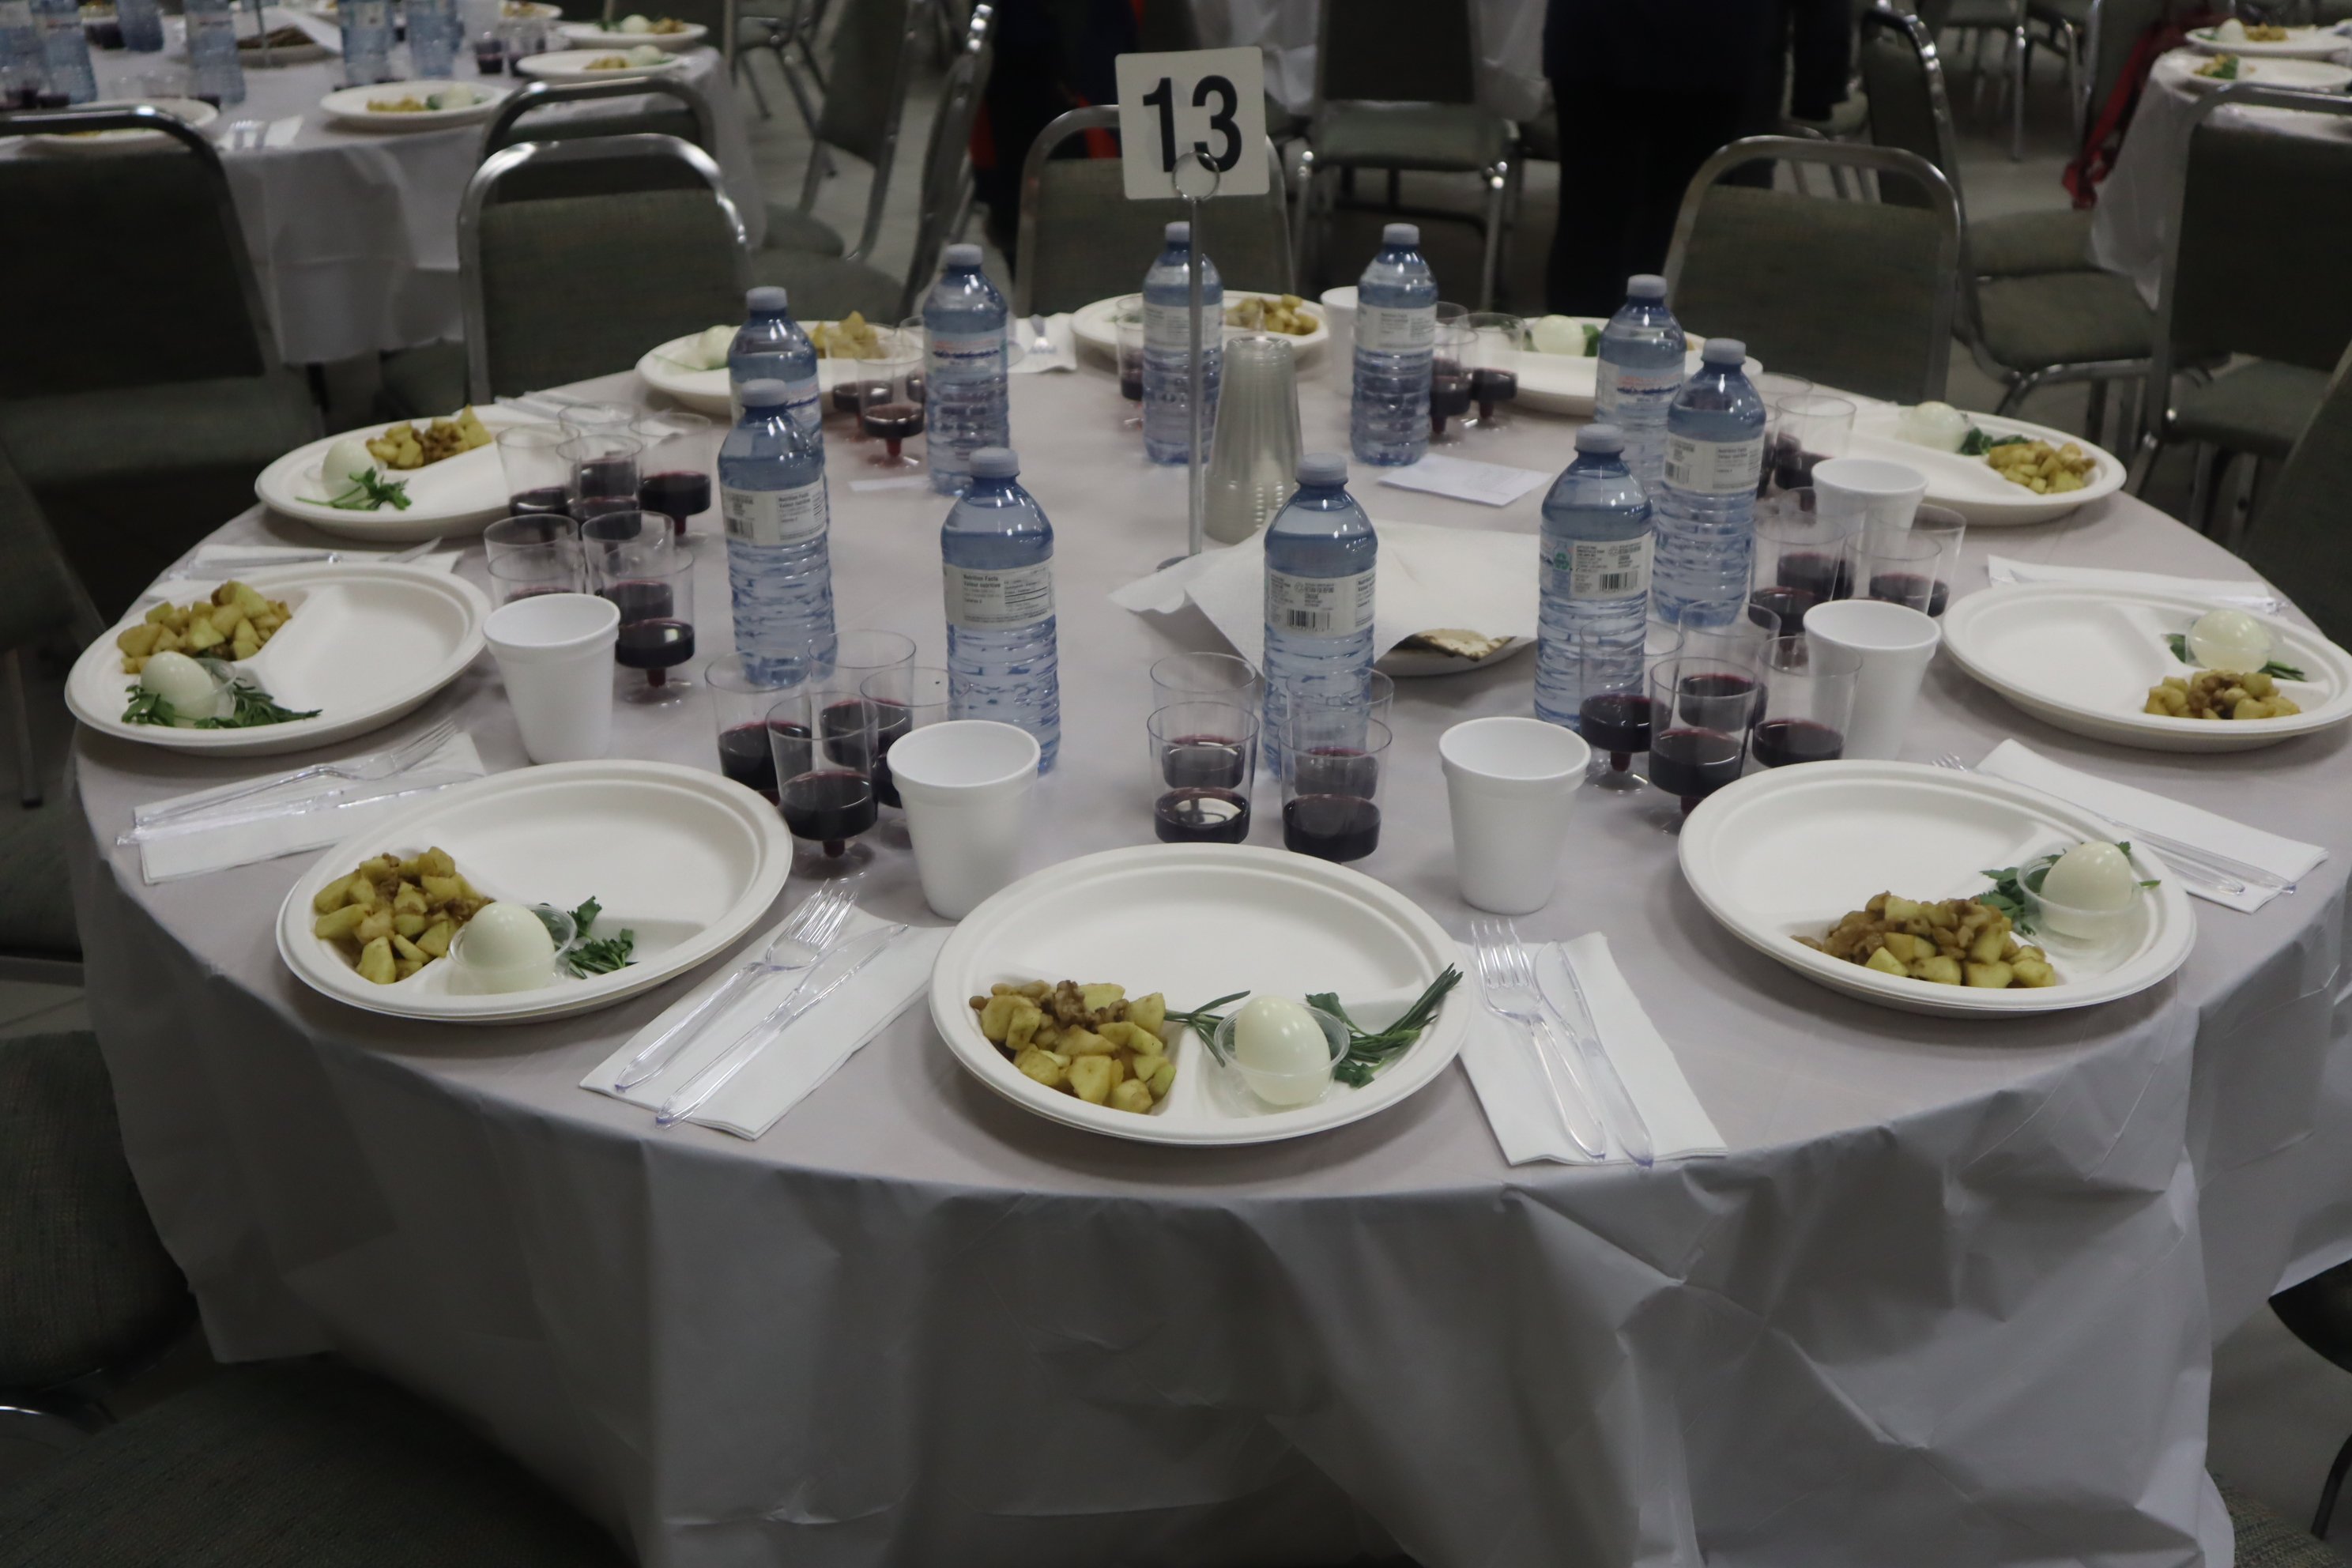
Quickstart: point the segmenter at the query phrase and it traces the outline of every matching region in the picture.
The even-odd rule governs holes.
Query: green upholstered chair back
[[[89,632],[96,622],[95,611],[86,611],[84,592],[67,566],[47,520],[4,448],[0,448],[0,651],[14,651],[57,629],[77,626]]]
[[[816,129],[817,138],[879,167],[887,164],[898,131],[915,54],[915,8],[908,0],[853,0],[841,10],[831,43],[825,93]]]
[[[638,133],[677,137],[717,156],[716,123],[706,96],[690,81],[670,78],[653,78],[630,82],[531,83],[512,94],[484,131],[481,157],[530,140],[553,142]],[[703,188],[698,172],[667,159],[593,159],[534,165],[509,175],[495,198],[501,202],[603,194],[623,190]],[[611,110],[559,115],[533,112],[550,105],[571,105],[607,100],[618,100]]]
[[[2243,556],[2262,575],[2284,589],[2328,637],[2352,647],[2352,526],[2348,526],[2344,498],[2352,494],[2352,347],[2347,348],[2315,413],[2258,505],[2244,542]]]
[[[1768,368],[1802,374],[1828,386],[1908,404],[1943,396],[1954,316],[1960,226],[1956,197],[1940,174],[1924,160],[1896,150],[1764,136],[1733,142],[1705,163],[1685,192],[1665,270],[1677,319],[1692,332],[1739,338]],[[1927,194],[1933,206],[1840,200],[1717,183],[1722,175],[1761,158],[1874,168],[1883,190],[1901,179]]]
[[[1024,166],[1020,214],[1019,273],[1015,281],[1015,311],[1022,315],[1072,310],[1097,300],[1136,292],[1163,241],[1165,225],[1190,216],[1181,199],[1131,201],[1124,197],[1122,166],[1117,159],[1054,159],[1054,147],[1087,131],[1115,128],[1118,110],[1107,106],[1070,111],[1059,117],[1034,142]],[[1269,190],[1264,196],[1216,198],[1203,205],[1202,245],[1228,289],[1289,293],[1293,283],[1284,182],[1278,156],[1269,142],[1264,150],[1269,164]]]
[[[1476,36],[1472,0],[1320,0],[1316,68],[1318,104],[1370,100],[1469,104],[1476,102]]]
[[[1937,167],[1958,192],[1959,168],[1955,132],[1940,59],[1924,22],[1881,4],[1864,13],[1861,23],[1858,65],[1870,108],[1869,134],[1874,145],[1906,152]],[[1903,205],[1929,205],[1929,195],[1911,181],[1893,180],[1882,186],[1881,199]]]
[[[740,216],[722,189],[718,167],[700,150],[675,138],[632,134],[590,142],[522,143],[496,153],[475,173],[460,213],[459,246],[471,395],[476,402],[629,369],[646,351],[665,341],[740,316],[749,253]],[[556,164],[605,158],[677,159],[701,175],[700,188],[637,190],[511,202],[492,200],[506,177],[544,161]]]
[[[0,117],[8,132],[152,126],[175,137],[180,146],[69,158],[16,157],[0,163],[0,286],[14,302],[5,352],[0,352],[0,400],[52,396],[156,384],[257,375],[276,366],[278,358],[218,155],[208,142],[177,120],[149,111],[62,110]],[[39,307],[70,300],[69,309]]]

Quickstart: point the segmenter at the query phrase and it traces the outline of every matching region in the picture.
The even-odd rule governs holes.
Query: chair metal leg
[[[2071,111],[2074,140],[2078,147],[2087,130],[2089,109],[2084,79],[2084,62],[2082,57],[2084,37],[2071,21],[2061,21],[2058,29],[2058,38],[2063,53],[2064,77]]]
[[[20,802],[27,809],[42,805],[43,792],[35,750],[28,701],[23,678],[21,650],[10,649],[5,658],[6,674],[13,710],[13,721],[20,779]]]
[[[2149,477],[2163,454],[2166,443],[2153,432],[2146,432],[2141,436],[2137,451],[2128,464],[2126,489],[2136,498],[2142,498]]]
[[[2023,153],[2025,103],[2028,58],[2031,45],[2028,32],[2021,19],[2011,34],[2012,66],[2011,83],[2011,134],[2010,156],[2012,162],[2021,162]]]
[[[2348,1437],[2339,1449],[2326,1477],[2315,1517],[2312,1534],[2325,1542],[2337,1498],[2348,1469],[2352,1469],[2352,1436]]]
[[[2105,446],[2105,428],[2108,390],[2107,383],[2102,380],[2090,383],[2085,421],[2085,435],[2095,445]]]
[[[750,85],[760,115],[762,120],[772,120],[772,113],[762,86],[758,82],[756,73],[751,68],[751,55],[753,49],[768,46],[757,44],[739,51],[732,72]]]
[[[1318,276],[1313,247],[1316,206],[1319,180],[1312,146],[1301,149],[1297,182],[1298,199],[1294,216],[1293,266],[1301,292],[1313,295]]]
[[[2192,446],[2192,486],[2188,523],[2201,533],[2210,533],[2210,511],[2214,476],[2213,472],[2219,454],[2210,443],[2200,441]]]

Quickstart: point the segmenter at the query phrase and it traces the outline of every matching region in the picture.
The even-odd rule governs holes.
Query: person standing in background
[[[1622,302],[1629,275],[1663,272],[1676,213],[1689,181],[1707,157],[1730,141],[1779,130],[1785,89],[1791,114],[1820,120],[1845,95],[1853,20],[1849,0],[1549,0],[1543,58],[1559,120],[1564,174],[1547,280],[1547,309],[1559,313],[1606,317]],[[1769,166],[1758,166],[1747,178],[1768,180]]]

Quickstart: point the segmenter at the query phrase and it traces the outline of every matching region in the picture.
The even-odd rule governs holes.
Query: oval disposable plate
[[[2352,39],[2324,26],[2288,26],[2288,40],[2222,42],[2214,37],[2216,29],[2210,26],[2189,31],[2187,41],[2195,48],[2209,54],[2229,54],[2254,58],[2335,59],[2352,50]]]
[[[184,605],[207,598],[221,579],[176,580],[142,597],[118,624],[83,650],[68,679],[67,705],[84,726],[121,740],[187,752],[267,754],[309,750],[367,733],[410,712],[456,679],[481,651],[490,604],[481,590],[446,572],[410,564],[347,563],[291,565],[236,574],[236,579],[293,607],[293,616],[254,658],[231,667],[252,677],[280,706],[296,710],[320,710],[319,718],[244,729],[196,730],[125,723],[121,718],[137,678],[123,671],[116,635],[143,619],[146,610],[164,598]]]
[[[528,56],[513,61],[512,68],[517,74],[558,83],[623,79],[630,77],[671,72],[682,68],[686,63],[682,56],[669,55],[660,62],[600,69],[587,68],[592,61],[611,57],[626,50],[609,48],[580,48]]]
[[[2250,81],[2269,87],[2335,93],[2352,84],[2352,68],[2325,59],[2289,58],[2257,58],[2251,48],[2231,47],[2217,51],[2240,57],[2238,74],[2232,79],[2200,75],[2198,69],[2210,56],[2189,50],[2177,50],[2159,60],[2157,70],[2168,79],[2195,92],[2211,91],[2238,81]]]
[[[39,134],[24,137],[25,145],[58,153],[110,153],[131,147],[160,145],[171,140],[168,132],[140,130],[121,130],[92,132]],[[92,110],[151,107],[173,116],[198,129],[212,124],[219,117],[218,108],[198,100],[177,98],[158,98],[142,100],[99,100],[82,107]]]
[[[1171,1094],[1148,1115],[1093,1105],[1025,1077],[981,1033],[968,999],[999,982],[1121,983],[1131,997],[1159,992],[1184,1010],[1234,992],[1335,993],[1359,1023],[1377,1027],[1399,1015],[1458,957],[1454,943],[1425,912],[1383,884],[1347,868],[1270,849],[1245,847],[1147,846],[1084,856],[1028,877],[982,903],[950,935],[935,965],[930,994],[933,1020],[958,1060],[992,1090],[1048,1119],[1113,1137],[1177,1145],[1231,1145],[1279,1140],[1345,1125],[1394,1105],[1426,1085],[1454,1059],[1468,1025],[1473,1003],[1457,989],[1420,1039],[1361,1089],[1335,1084],[1317,1104],[1283,1110],[1256,1101],[1190,1031],[1169,1049],[1179,1068]]]
[[[1095,300],[1072,313],[1072,330],[1076,342],[1113,363],[1117,362],[1117,335],[1114,319],[1118,298]],[[1310,300],[1304,302],[1300,310],[1317,322],[1313,332],[1304,335],[1277,334],[1292,344],[1295,361],[1301,366],[1319,357],[1329,341],[1329,332],[1321,306]],[[1223,297],[1228,307],[1244,299],[1276,300],[1280,296],[1228,289]],[[1227,337],[1237,335],[1249,329],[1228,325],[1224,330]],[[1024,323],[1014,323],[1024,340],[1028,336]]]
[[[2133,994],[2168,977],[2188,957],[2197,929],[2187,895],[2157,858],[2134,847],[2134,862],[2161,885],[2146,890],[2126,939],[2109,952],[2091,952],[2040,937],[2061,983],[2042,989],[1974,990],[1885,974],[1803,946],[1798,935],[1821,939],[1835,922],[1881,891],[1925,901],[1980,895],[1991,888],[1982,870],[2016,865],[2083,841],[2113,839],[2117,830],[2095,815],[2005,780],[1912,763],[1843,761],[1779,768],[1745,777],[1704,801],[1684,823],[1677,855],[1685,877],[1710,914],[1740,942],[1831,989],[1906,1012],[1977,1018],[2090,1006]]]
[[[1537,411],[1589,419],[1595,412],[1597,357],[1542,353],[1531,349],[1518,353],[1517,405]],[[1686,333],[1685,375],[1696,374],[1701,363],[1702,341]],[[1751,357],[1745,361],[1743,370],[1751,380],[1764,370],[1760,362]],[[1573,317],[1569,319],[1579,326],[1604,327],[1608,319]]]
[[[1943,620],[1943,644],[1962,669],[2019,707],[2065,731],[2095,739],[2160,752],[2231,752],[2254,749],[2335,727],[2352,716],[2352,656],[2315,631],[2275,616],[2256,616],[2274,636],[2276,661],[2300,668],[2307,679],[2277,683],[2305,711],[2293,716],[2250,721],[2200,721],[2148,714],[2142,710],[2150,687],[2169,677],[2188,677],[2195,668],[2174,658],[2166,640],[2218,606],[2187,593],[2046,584],[1999,585],[1969,595],[1951,605]]]
[[[493,116],[511,89],[486,82],[422,79],[341,89],[325,95],[320,108],[338,123],[349,128],[399,132],[424,131],[479,122]],[[430,93],[455,86],[464,86],[480,94],[480,100],[466,107],[406,112],[373,110],[368,107],[372,101],[396,101],[412,96],[421,100]]]
[[[710,30],[703,24],[687,24],[682,31],[660,34],[606,31],[599,22],[565,23],[559,28],[565,39],[579,48],[606,50],[627,47],[648,43],[673,52],[683,52],[701,43]]]
[[[1426,648],[1391,647],[1376,661],[1376,668],[1394,679],[1434,678],[1468,673],[1515,658],[1536,646],[1534,638],[1516,637],[1506,640],[1504,647],[1475,659]]]
[[[494,442],[414,470],[394,470],[387,477],[405,483],[411,504],[405,510],[385,506],[368,511],[344,510],[324,504],[325,489],[320,468],[329,449],[345,435],[373,438],[398,422],[424,427],[430,420],[383,422],[306,444],[271,462],[256,479],[256,496],[274,511],[339,536],[377,542],[414,542],[475,533],[507,514],[509,492]],[[493,434],[519,424],[554,423],[494,404],[475,405],[478,420]]]
[[[763,917],[783,888],[792,859],[792,842],[773,806],[751,791],[704,770],[649,762],[604,760],[530,767],[457,786],[328,851],[294,884],[277,917],[278,951],[296,976],[320,993],[366,1011],[437,1022],[517,1023],[591,1011],[645,991],[720,953]],[[452,988],[457,971],[446,959],[388,986],[365,981],[338,945],[313,935],[313,899],[323,888],[383,851],[410,855],[442,847],[476,889],[493,897],[572,909],[593,897],[603,906],[592,935],[635,931],[635,963],[615,972],[582,979],[561,978],[544,989],[501,994],[460,994]]]
[[[690,335],[659,344],[642,356],[635,365],[636,373],[648,387],[689,408],[724,419],[731,414],[730,373],[723,367],[713,370],[694,370],[678,357],[693,345],[696,336]],[[820,392],[829,395],[837,383],[854,374],[855,360],[823,355],[818,361]],[[828,322],[803,325],[834,325]]]
[[[1972,527],[1999,527],[2054,521],[2122,489],[2126,468],[2118,458],[2084,438],[2061,430],[2014,419],[1970,413],[1966,417],[1991,436],[2021,436],[2060,447],[2073,443],[2098,463],[2097,470],[2083,489],[2044,496],[2004,479],[1981,458],[1940,451],[1903,440],[1895,433],[1902,410],[1895,405],[1864,401],[1859,407],[1850,455],[1891,460],[1912,468],[1927,478],[1927,503],[1958,510]]]

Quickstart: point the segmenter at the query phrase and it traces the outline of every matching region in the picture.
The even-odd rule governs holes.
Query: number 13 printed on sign
[[[1180,195],[1174,177],[1179,163],[1191,154],[1217,174],[1217,195],[1263,195],[1270,189],[1265,146],[1264,61],[1257,48],[1243,47],[1120,56],[1115,62],[1123,152],[1124,193],[1129,199],[1161,199]]]

